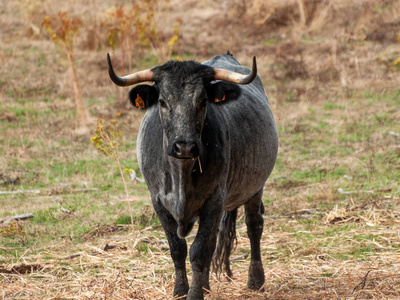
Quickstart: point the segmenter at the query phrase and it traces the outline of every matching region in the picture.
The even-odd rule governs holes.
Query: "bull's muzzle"
[[[179,142],[174,142],[170,150],[169,152],[168,150],[168,155],[172,156],[179,159],[193,159],[198,157],[199,155],[199,147],[198,143],[194,142],[189,142],[177,141]]]

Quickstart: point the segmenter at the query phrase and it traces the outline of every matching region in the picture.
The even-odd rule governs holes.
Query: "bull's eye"
[[[160,99],[159,100],[160,106],[163,108],[168,108],[168,106],[166,102],[164,101],[166,100]]]

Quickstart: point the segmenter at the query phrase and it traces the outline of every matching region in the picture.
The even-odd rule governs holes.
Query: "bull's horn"
[[[113,67],[111,61],[110,56],[107,52],[108,69],[109,75],[111,79],[116,85],[121,86],[127,86],[147,81],[153,81],[154,79],[154,75],[152,71],[150,69],[141,71],[122,77],[116,75],[113,69]]]
[[[257,74],[257,69],[256,58],[254,55],[253,60],[252,70],[250,74],[246,75],[222,69],[216,68],[214,68],[215,75],[214,76],[214,80],[219,80],[228,81],[239,84],[248,84],[252,82],[255,78]]]

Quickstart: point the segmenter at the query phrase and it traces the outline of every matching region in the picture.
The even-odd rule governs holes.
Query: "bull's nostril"
[[[190,152],[193,158],[197,157],[198,155],[199,157],[199,148],[197,144],[198,143],[193,143],[191,147]]]
[[[174,153],[177,157],[178,156],[181,154],[181,144],[183,143],[174,143],[173,148]]]

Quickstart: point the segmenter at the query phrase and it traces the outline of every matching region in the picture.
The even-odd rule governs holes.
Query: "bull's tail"
[[[232,272],[230,268],[230,262],[229,257],[231,252],[236,245],[236,228],[237,208],[232,211],[224,211],[222,217],[219,229],[216,248],[214,254],[213,261],[213,265],[214,271],[219,275],[222,271],[223,266],[226,273],[228,277],[232,277]]]

